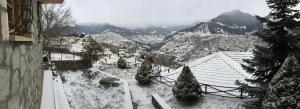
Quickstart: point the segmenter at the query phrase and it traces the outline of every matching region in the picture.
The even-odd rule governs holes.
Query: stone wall
[[[0,90],[0,109],[39,109],[41,98],[43,73],[42,62],[41,52],[42,48],[41,44],[28,44],[24,43],[10,44],[1,43],[0,46]]]
[[[41,100],[42,91],[43,75],[42,52],[42,45],[39,40],[40,33],[39,22],[40,17],[38,13],[38,7],[37,0],[31,0],[34,1],[33,8],[33,20],[31,28],[33,41],[31,42],[19,42],[7,40],[9,35],[8,31],[7,14],[3,8],[6,8],[6,0],[0,0],[0,16],[1,20],[0,24],[1,28],[0,34],[2,35],[2,41],[0,38],[0,109],[39,109]]]

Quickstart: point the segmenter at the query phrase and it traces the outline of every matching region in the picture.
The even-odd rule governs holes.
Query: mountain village
[[[185,26],[136,29],[130,29],[109,24],[96,24],[76,25],[66,24],[72,21],[63,21],[70,17],[60,18],[59,13],[64,12],[65,17],[69,15],[67,10],[61,10],[55,11],[54,8],[63,9],[62,5],[65,0],[0,0],[0,6],[0,51],[0,109],[261,109],[300,109],[300,66],[299,61],[300,43],[299,25],[300,11],[292,8],[299,4],[300,0],[285,1],[267,0],[269,7],[274,10],[270,12],[273,17],[257,17],[239,10],[225,12],[207,21]],[[287,9],[294,12],[282,12],[275,7],[285,5]],[[58,17],[54,20],[63,19],[51,25],[46,24],[54,19],[43,21],[52,17]],[[288,19],[281,18],[281,14],[290,15]],[[59,14],[56,16],[50,15]]]

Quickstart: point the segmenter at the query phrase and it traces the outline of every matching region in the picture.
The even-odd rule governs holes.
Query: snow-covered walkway
[[[53,79],[52,72],[49,70],[45,70],[44,73],[43,84],[42,99],[41,105],[41,109],[55,109],[54,91],[53,84]]]
[[[133,81],[131,81],[130,86],[130,88],[132,95],[133,100],[137,103],[138,103],[138,109],[154,109],[156,108],[152,105],[151,96],[149,99],[149,95],[147,95],[143,89],[142,90],[141,86],[139,86],[138,87],[137,82]]]
[[[44,73],[43,86],[42,101],[41,105],[41,109],[70,109],[70,107],[66,97],[62,83],[62,82],[59,76],[57,77],[53,77],[52,72],[51,70],[45,70]]]

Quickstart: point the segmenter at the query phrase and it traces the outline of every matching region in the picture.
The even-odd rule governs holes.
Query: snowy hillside
[[[164,41],[157,48],[158,50],[154,54],[164,54],[169,56],[173,56],[177,57],[175,61],[178,62],[186,62],[186,61],[205,56],[214,52],[223,51],[234,51],[245,52],[253,49],[255,44],[259,44],[258,38],[251,35],[262,28],[261,23],[253,16],[247,13],[244,13],[238,10],[233,11],[224,13],[213,19],[207,22],[203,22],[189,28],[184,29],[166,37]]]
[[[254,46],[254,44],[258,42],[256,38],[251,36],[227,35],[217,34],[209,34],[198,32],[183,32],[181,33],[176,35],[172,38],[167,40],[165,44],[157,51],[155,53],[175,56],[178,58],[174,61],[181,62],[205,56],[214,52],[221,51],[247,51],[251,50]]]
[[[165,36],[159,35],[141,35],[127,36],[123,36],[123,35],[112,32],[103,32],[99,34],[96,34],[92,35],[95,39],[99,39],[100,40],[104,43],[111,44],[115,46],[118,46],[126,44],[130,45],[139,43],[140,44],[152,44],[157,43],[163,41],[164,37]]]
[[[105,32],[103,33],[92,35],[93,38],[98,42],[98,41],[104,43],[110,44],[116,46],[136,46],[136,43],[131,40],[129,40],[126,38],[125,38],[119,34],[118,34],[111,32]]]
[[[119,34],[114,33],[110,32],[102,32],[104,33],[96,34],[92,35],[93,39],[98,43],[103,43],[114,46],[119,47],[124,47],[135,50],[141,50],[148,49],[149,47],[148,45],[132,40],[126,38]],[[139,40],[138,38],[135,40]]]

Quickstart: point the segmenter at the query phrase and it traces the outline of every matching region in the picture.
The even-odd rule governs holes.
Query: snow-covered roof
[[[225,52],[221,52],[223,53],[234,60],[242,64],[244,64],[243,60],[246,59],[252,59],[253,57],[253,56],[252,52],[237,52],[227,51],[223,51]]]
[[[252,53],[246,52],[231,52],[227,51],[225,52],[219,52],[200,58],[193,61],[187,64],[190,68],[194,75],[197,79],[199,83],[213,85],[227,87],[236,87],[238,86],[234,84],[236,80],[240,80],[241,82],[245,82],[245,78],[251,78],[252,76],[245,71],[242,67],[241,64],[243,63],[242,59],[251,59],[252,55]],[[162,76],[170,78],[174,80],[176,80],[179,75],[181,72],[183,67],[181,67],[169,73],[168,72],[164,72],[163,71]]]

